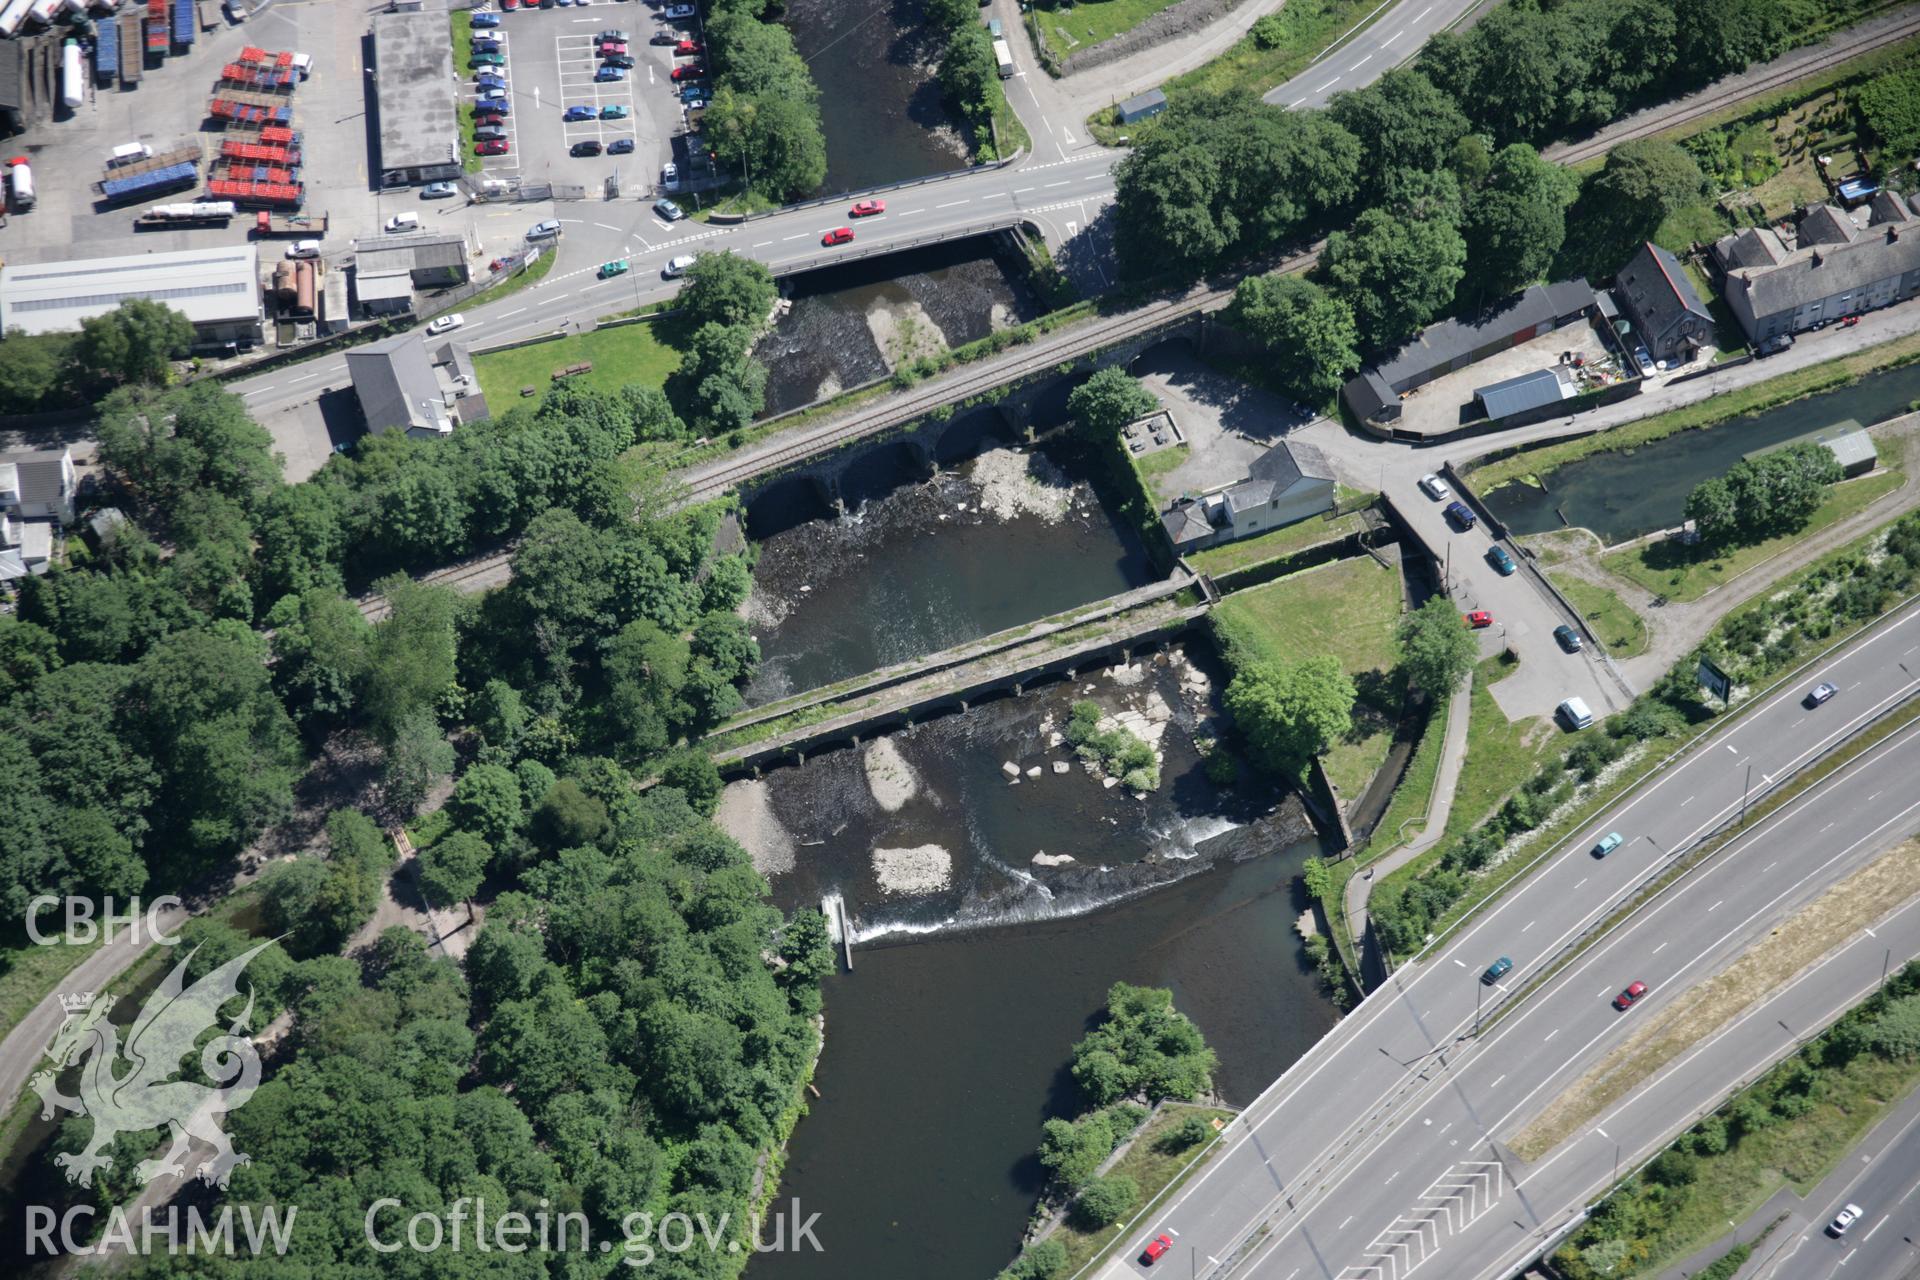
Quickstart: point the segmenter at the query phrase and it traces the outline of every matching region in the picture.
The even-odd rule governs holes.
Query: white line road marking
[[[1402,31],[1397,31],[1382,43],[1384,47],[1391,46],[1404,32]]]
[[[512,311],[503,314],[498,318],[505,319],[521,313],[529,309],[526,307],[522,307]]]
[[[1689,795],[1682,803],[1682,807],[1691,804],[1696,797],[1693,795]]]
[[[1724,899],[1716,901],[1712,906],[1707,909],[1709,913],[1717,909],[1718,906],[1723,904]]]
[[[1581,887],[1586,883],[1587,879],[1583,877],[1574,887],[1577,889]]]
[[[1433,6],[1429,5],[1428,8],[1422,10],[1420,14],[1416,15],[1412,21],[1416,23],[1426,16],[1427,13],[1431,12]]]
[[[1385,1179],[1382,1185],[1390,1185],[1397,1177],[1400,1171],[1401,1170],[1397,1170]]]
[[[1870,794],[1866,799],[1870,802],[1878,798],[1883,793],[1880,791],[1876,791]]]
[[[1777,861],[1768,863],[1767,866],[1762,869],[1762,874],[1772,869],[1773,866],[1777,865]]]
[[[305,381],[322,375],[319,373],[311,373],[295,378],[288,380],[295,383]]]
[[[1314,92],[1323,92],[1327,89],[1335,85],[1340,81],[1337,75],[1335,78],[1318,87]]]
[[[1497,1087],[1506,1077],[1505,1073],[1502,1074],[1489,1084],[1489,1090]]]
[[[935,206],[936,209],[945,209],[959,206],[970,203],[970,199],[964,199],[959,201],[949,202]]]
[[[1863,927],[1864,931],[1871,937],[1877,938],[1877,934],[1870,928]]]
[[[925,210],[916,209],[914,210],[909,210],[901,211],[896,215],[900,217],[911,216]]]
[[[1555,1028],[1554,1030],[1549,1032],[1544,1038],[1543,1043],[1550,1041],[1556,1035],[1557,1035],[1560,1028]]]
[[[599,228],[611,231],[619,232],[621,228],[607,224],[601,223],[595,223],[594,225]]]
[[[1738,755],[1738,752],[1732,743],[1727,743],[1723,744],[1729,752]]]
[[[1535,921],[1530,921],[1519,931],[1523,934],[1532,928]]]
[[[1890,1215],[1885,1215],[1871,1230],[1862,1238],[1862,1242],[1870,1241],[1873,1235],[1887,1222]]]
[[[1373,55],[1371,53],[1362,58],[1351,67],[1349,71],[1356,71],[1367,62],[1370,61]]]
[[[1667,946],[1668,942],[1664,941],[1655,948],[1651,954],[1656,954]]]
[[[1068,185],[1068,181],[1062,179],[1062,181],[1044,184],[1049,189],[1050,189]]]
[[[1347,1225],[1353,1220],[1353,1216],[1349,1215],[1335,1230],[1344,1230]]]
[[[1020,194],[1029,192],[1035,189],[1034,187],[1030,186],[1029,187],[1014,189],[1012,194]]]
[[[1610,1135],[1602,1128],[1595,1126],[1595,1132],[1605,1139],[1611,1140]]]
[[[774,241],[766,241],[764,242],[757,242],[752,247],[756,248],[770,246]]]
[[[1293,109],[1306,100],[1305,95],[1288,104],[1288,109]]]
[[[1820,830],[1822,834],[1836,824],[1834,822],[1830,822],[1824,825]]]
[[[1465,963],[1457,958],[1453,958],[1453,963],[1462,968],[1466,968]]]
[[[790,241],[805,238],[807,233],[801,233],[783,238],[786,241]]]

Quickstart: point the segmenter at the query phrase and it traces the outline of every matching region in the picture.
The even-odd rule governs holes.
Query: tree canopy
[[[1319,405],[1334,393],[1359,364],[1357,327],[1350,305],[1303,277],[1275,273],[1242,278],[1227,312],[1228,320],[1263,346],[1269,358],[1265,365],[1277,382],[1306,404]]]
[[[1471,671],[1478,656],[1478,645],[1451,601],[1439,595],[1429,598],[1421,608],[1404,616],[1397,631],[1402,664],[1411,685],[1436,701],[1449,697]]]
[[[1357,691],[1335,657],[1322,654],[1293,663],[1258,661],[1244,665],[1227,686],[1224,703],[1256,758],[1273,770],[1295,773],[1349,731]]]
[[[1098,370],[1069,394],[1066,407],[1073,418],[1076,431],[1085,439],[1102,443],[1116,441],[1122,428],[1157,408],[1157,401],[1136,379],[1117,366],[1108,366]]]

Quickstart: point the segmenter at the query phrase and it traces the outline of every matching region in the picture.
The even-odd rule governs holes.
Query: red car
[[[687,64],[674,67],[671,73],[671,79],[675,81],[692,80],[702,78],[707,74],[705,66],[698,64]]]
[[[1489,612],[1482,610],[1476,610],[1463,615],[1463,620],[1473,629],[1482,629],[1492,626],[1494,620]]]
[[[624,55],[629,53],[629,46],[623,42],[611,41],[602,41],[599,47],[599,52],[602,57],[609,55]]]
[[[484,140],[476,143],[475,151],[477,155],[488,156],[506,155],[509,151],[509,142],[504,139],[495,139],[491,140]]]
[[[501,127],[506,125],[508,119],[503,115],[496,113],[482,113],[475,116],[475,127]]]
[[[856,218],[884,214],[886,207],[885,201],[876,199],[867,199],[855,203],[849,211],[849,215]]]
[[[1618,1010],[1627,1010],[1647,993],[1648,989],[1646,984],[1638,980],[1629,984],[1613,1001],[1613,1006]]]
[[[840,227],[828,231],[822,238],[823,246],[831,247],[851,242],[854,238],[854,231],[849,227]]]
[[[519,0],[500,0],[500,8],[503,12],[514,11],[519,8]]]
[[[1859,316],[1857,314],[1846,316],[1842,318],[1841,323],[1842,327],[1852,327],[1858,324],[1860,320]]]
[[[1140,1260],[1144,1265],[1150,1265],[1165,1255],[1171,1248],[1172,1242],[1169,1236],[1163,1233],[1154,1238],[1145,1248]]]
[[[700,42],[692,39],[683,39],[678,41],[674,51],[674,56],[694,56],[702,53],[702,46]]]

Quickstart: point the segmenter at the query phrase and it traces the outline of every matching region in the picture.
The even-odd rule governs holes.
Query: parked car
[[[1832,1238],[1840,1238],[1863,1214],[1863,1210],[1857,1205],[1849,1203],[1843,1207],[1825,1229]]]
[[[519,9],[519,0],[500,0],[501,12],[511,12]]]
[[[476,77],[476,85],[483,91],[504,93],[508,87],[508,82],[503,78],[484,71]]]
[[[464,315],[457,313],[440,316],[428,324],[427,331],[429,335],[438,335],[462,327],[464,323]]]
[[[572,144],[569,150],[570,155],[576,157],[593,157],[601,155],[603,150],[603,144],[597,140],[584,140]]]
[[[602,56],[613,55],[627,55],[630,51],[628,45],[622,42],[612,41],[603,41],[599,47],[599,51]]]
[[[1502,955],[1482,974],[1482,982],[1487,985],[1493,985],[1513,969],[1513,963],[1509,957]]]
[[[1140,1260],[1143,1265],[1151,1265],[1169,1252],[1172,1246],[1172,1240],[1168,1234],[1164,1233],[1158,1235],[1148,1243],[1143,1252]]]
[[[1462,615],[1465,623],[1472,629],[1484,629],[1493,625],[1494,620],[1490,612],[1483,610],[1475,610]]]
[[[594,107],[582,104],[578,104],[567,107],[563,113],[563,122],[577,122],[594,120],[596,113]]]
[[[601,108],[599,115],[600,120],[620,120],[628,118],[630,114],[630,108],[623,104],[613,104]]]
[[[635,149],[635,141],[631,138],[620,138],[609,143],[607,147],[607,154],[612,155],[632,153]]]
[[[1613,1004],[1616,1009],[1623,1011],[1628,1009],[1648,992],[1648,987],[1644,982],[1634,981],[1624,988],[1619,995],[1615,997]]]
[[[629,38],[628,33],[619,29],[606,29],[599,33],[597,40],[602,43],[626,43]]]
[[[635,65],[634,60],[631,56],[622,52],[609,52],[603,51],[603,62],[605,66],[623,69],[631,69]]]
[[[384,225],[384,231],[388,234],[397,234],[417,231],[421,225],[418,215],[411,213],[400,213],[389,218]]]
[[[476,111],[496,112],[507,115],[511,110],[508,97],[504,89],[484,89],[476,95]]]
[[[663,277],[668,278],[675,278],[681,276],[695,264],[695,257],[691,255],[682,255],[670,258],[663,268]]]
[[[853,204],[849,211],[849,216],[854,218],[873,216],[884,214],[886,207],[885,201],[878,199],[864,199]]]
[[[475,37],[472,43],[472,50],[477,53],[482,52],[498,53],[504,51],[504,43],[497,38],[485,36]]]
[[[1430,473],[1421,477],[1418,483],[1421,490],[1431,499],[1437,501],[1442,501],[1451,497],[1451,490],[1437,473]]]
[[[1817,707],[1832,699],[1838,692],[1838,687],[1830,682],[1822,682],[1809,691],[1804,700],[1804,705],[1810,708]]]
[[[317,239],[305,239],[297,241],[287,248],[285,256],[289,259],[297,259],[318,258],[321,254],[321,241]]]
[[[831,229],[823,235],[821,242],[823,246],[830,247],[850,243],[854,238],[854,232],[850,227],[845,226]]]
[[[1516,572],[1517,566],[1510,554],[1502,547],[1495,545],[1490,547],[1486,554],[1486,560],[1503,576],[1510,576]]]
[[[471,26],[475,28],[495,28],[499,26],[501,19],[498,13],[475,11],[470,14]]]
[[[649,42],[654,45],[677,45],[679,41],[678,33],[668,30],[661,30],[654,33]]]
[[[1655,372],[1656,366],[1654,359],[1647,347],[1643,345],[1636,348],[1633,354],[1642,376],[1650,376]]]
[[[691,106],[704,104],[705,100],[709,97],[709,92],[706,86],[698,84],[684,86],[680,92],[680,98],[683,104]]]
[[[1857,314],[1852,314],[1843,317],[1840,322],[1842,327],[1855,327],[1860,321],[1860,316]]]
[[[693,4],[685,3],[676,3],[667,5],[662,15],[666,20],[681,20],[696,17],[696,8]]]
[[[509,131],[502,125],[484,125],[475,127],[475,137],[477,141],[493,141],[509,139]]]
[[[682,219],[686,216],[683,210],[671,200],[662,199],[655,202],[652,207],[655,214],[665,221],[670,222]]]
[[[495,138],[476,142],[475,151],[477,155],[488,156],[507,155],[510,148],[510,141],[504,138]]]
[[[1623,842],[1623,838],[1619,832],[1615,831],[1607,833],[1591,850],[1592,857],[1603,858],[1619,848]]]
[[[562,226],[558,220],[545,220],[533,225],[525,234],[526,241],[534,241],[555,238],[561,234]]]
[[[475,114],[475,127],[499,127],[505,125],[507,113],[503,110],[489,109]]]
[[[501,67],[506,66],[506,58],[502,53],[495,51],[476,51],[472,56],[471,65],[478,67],[482,66]]]
[[[1462,502],[1455,500],[1448,503],[1444,510],[1444,515],[1458,530],[1465,531],[1474,528],[1478,519],[1471,510]]]
[[[433,199],[448,198],[454,196],[458,191],[455,183],[442,181],[428,184],[421,189],[420,198],[425,199]]]
[[[630,262],[627,258],[602,263],[598,270],[599,277],[603,279],[611,278],[626,273],[630,268]]]
[[[692,39],[680,39],[676,45],[674,52],[675,56],[695,56],[703,52],[703,46],[699,41]]]
[[[1763,342],[1754,350],[1757,357],[1762,357],[1787,350],[1793,345],[1794,340],[1791,334],[1779,334]]]
[[[1567,653],[1577,653],[1583,648],[1582,636],[1569,625],[1563,624],[1556,627],[1553,633],[1554,638]]]
[[[669,187],[677,185],[679,176],[677,164],[668,162],[663,165],[661,172],[661,185]]]
[[[626,70],[620,67],[608,65],[603,65],[596,70],[594,78],[596,82],[617,82],[626,80]]]
[[[704,78],[707,73],[705,66],[696,62],[674,66],[670,74],[671,79],[675,81],[689,81]]]

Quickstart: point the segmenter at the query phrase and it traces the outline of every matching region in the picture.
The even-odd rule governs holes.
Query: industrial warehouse
[[[77,330],[83,320],[107,313],[127,299],[162,301],[192,320],[200,343],[212,347],[260,342],[263,328],[257,245],[245,244],[205,249],[0,267],[0,331],[36,334]]]

